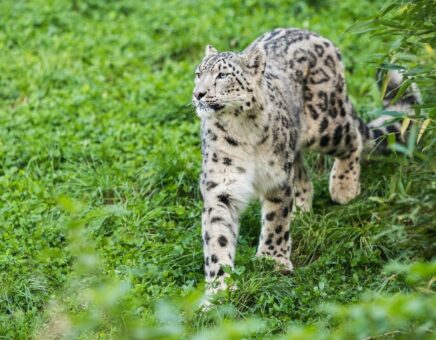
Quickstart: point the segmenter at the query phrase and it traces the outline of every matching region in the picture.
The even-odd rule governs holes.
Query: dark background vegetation
[[[310,339],[389,337],[418,339],[435,337],[436,299],[434,294],[435,256],[434,71],[434,7],[432,1],[315,1],[256,0],[236,1],[96,1],[8,1],[0,1],[0,338],[172,338],[237,339],[243,337],[276,337]],[[200,202],[197,182],[200,168],[199,123],[190,104],[194,66],[201,60],[204,46],[209,43],[221,50],[241,50],[260,34],[277,27],[303,27],[330,38],[342,50],[350,96],[360,115],[367,121],[381,114],[381,97],[374,80],[377,67],[403,70],[406,81],[417,81],[425,97],[424,105],[416,107],[415,116],[395,115],[411,128],[407,145],[401,146],[389,140],[395,152],[385,158],[372,153],[363,164],[361,196],[345,207],[331,203],[326,186],[331,160],[312,155],[308,160],[315,188],[314,212],[298,215],[292,225],[294,276],[276,274],[270,261],[253,260],[260,228],[258,206],[254,203],[243,216],[235,272],[232,278],[240,288],[219,298],[215,307],[208,311],[197,309],[202,293],[203,265],[200,231]]]

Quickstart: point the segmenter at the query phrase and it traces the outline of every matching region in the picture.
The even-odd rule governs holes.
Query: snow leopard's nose
[[[194,95],[197,100],[199,100],[205,96],[206,95],[206,91],[195,91]]]

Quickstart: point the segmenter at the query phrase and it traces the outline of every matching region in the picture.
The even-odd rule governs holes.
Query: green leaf
[[[399,89],[394,98],[392,99],[390,104],[393,105],[402,97],[404,93],[409,87],[412,83],[413,82],[409,79],[406,79],[408,80],[402,82]]]

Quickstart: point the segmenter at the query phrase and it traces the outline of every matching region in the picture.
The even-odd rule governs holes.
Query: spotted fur
[[[312,150],[335,157],[330,177],[329,189],[332,200],[339,203],[347,203],[360,193],[360,160],[363,147],[386,132],[379,129],[377,124],[368,126],[358,118],[347,95],[343,66],[340,53],[330,41],[314,33],[298,29],[277,29],[261,36],[241,53],[225,52],[220,53],[210,46],[206,47],[206,55],[196,70],[196,83],[193,95],[193,102],[201,121],[203,161],[200,186],[204,204],[202,219],[206,280],[210,284],[217,281],[219,289],[224,288],[225,266],[233,268],[239,225],[239,215],[253,197],[259,198],[262,204],[262,227],[257,256],[268,256],[277,261],[285,271],[291,271],[293,267],[290,258],[291,249],[290,222],[293,211],[297,208],[307,212],[312,206],[313,186],[304,165],[303,156],[306,151]]]

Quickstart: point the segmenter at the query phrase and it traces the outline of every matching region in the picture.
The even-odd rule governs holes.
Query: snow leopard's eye
[[[199,79],[200,77],[200,72],[195,72],[195,79]]]
[[[217,77],[217,79],[224,79],[230,74],[226,73],[219,73]]]

